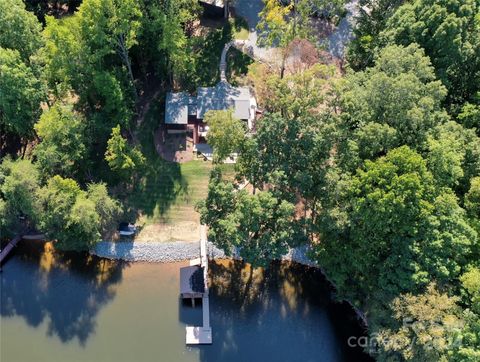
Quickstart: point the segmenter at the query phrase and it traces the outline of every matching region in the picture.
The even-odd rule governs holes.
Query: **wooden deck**
[[[205,286],[203,295],[202,296],[202,306],[203,326],[186,326],[186,344],[190,345],[197,344],[212,344],[212,330],[210,326],[209,298],[208,281],[208,265],[207,246],[206,227],[201,224],[200,258],[194,259],[190,261],[190,265],[198,265],[198,261],[203,268]]]

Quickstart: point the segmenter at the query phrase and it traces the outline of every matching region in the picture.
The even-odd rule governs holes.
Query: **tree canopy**
[[[41,141],[34,150],[34,154],[45,175],[64,175],[62,176],[74,175],[81,168],[85,158],[87,149],[87,142],[85,133],[86,121],[82,115],[74,112],[71,105],[56,103],[49,109],[44,111],[38,123],[35,124],[35,130]]]
[[[221,162],[233,153],[239,150],[245,137],[246,129],[246,125],[242,123],[239,119],[235,118],[233,114],[233,110],[210,111],[206,112],[204,119],[209,128],[207,135],[207,140],[214,150],[214,158],[216,162]]]

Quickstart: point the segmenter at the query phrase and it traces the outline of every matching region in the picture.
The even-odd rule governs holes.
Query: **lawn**
[[[122,197],[129,220],[135,220],[137,224],[141,226],[141,230],[136,240],[149,241],[160,241],[177,240],[188,241],[199,240],[199,215],[195,210],[196,203],[207,196],[209,176],[213,166],[210,161],[196,160],[183,163],[176,163],[163,160],[155,150],[154,135],[163,116],[164,102],[164,95],[161,95],[151,106],[141,125],[135,130],[143,153],[146,159],[146,164],[134,186]],[[222,165],[226,177],[234,177],[234,165]]]
[[[206,198],[208,191],[208,184],[210,172],[213,166],[210,161],[196,160],[180,164],[158,160],[162,165],[159,172],[151,173],[144,178],[135,193],[136,195],[132,204],[139,214],[137,224],[141,225],[141,230],[136,240],[147,241],[168,241],[175,240],[188,241],[199,240],[199,214],[194,210],[197,202]],[[233,175],[234,171],[233,165],[221,165],[226,175]]]

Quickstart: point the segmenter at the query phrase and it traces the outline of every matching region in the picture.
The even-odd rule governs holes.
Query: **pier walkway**
[[[204,286],[202,294],[201,292],[202,304],[203,326],[186,326],[186,345],[201,344],[212,344],[212,330],[210,324],[209,299],[208,278],[208,267],[207,244],[206,225],[201,225],[200,229],[201,230],[200,247],[200,258],[197,258],[190,261],[190,266],[197,266],[201,268],[203,272],[203,278]]]

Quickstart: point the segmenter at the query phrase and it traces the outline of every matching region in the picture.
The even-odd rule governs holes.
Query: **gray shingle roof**
[[[250,119],[250,101],[251,95],[248,87],[233,87],[225,82],[220,82],[214,87],[199,87],[197,90],[197,118],[203,119],[206,112],[210,110],[225,110],[230,108],[234,108],[234,117],[241,119]]]
[[[166,124],[188,124],[188,107],[190,98],[188,94],[184,92],[174,93],[168,92],[166,98],[165,121]]]

